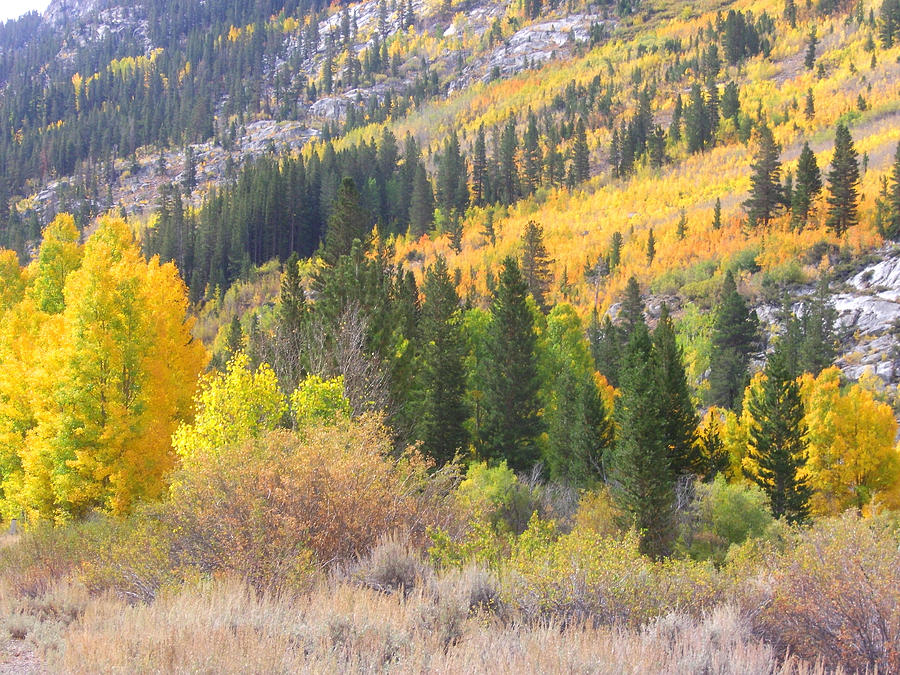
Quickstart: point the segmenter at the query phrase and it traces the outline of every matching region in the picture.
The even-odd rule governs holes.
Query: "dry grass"
[[[191,587],[159,598],[154,604],[131,607],[109,597],[91,604],[81,620],[66,633],[64,645],[49,666],[73,673],[119,672],[216,673],[268,672],[373,672],[506,673],[537,672],[665,673],[678,672],[731,673],[815,673],[824,671],[792,659],[780,664],[774,649],[750,636],[750,625],[734,607],[721,606],[698,622],[674,613],[638,631],[572,626],[563,629],[553,624],[528,626],[466,611],[463,605],[421,589],[404,598],[346,584],[329,585],[301,598],[260,597],[241,582],[223,581]]]

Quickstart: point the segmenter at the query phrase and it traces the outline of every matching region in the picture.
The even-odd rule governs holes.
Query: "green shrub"
[[[767,498],[758,486],[737,483],[729,484],[722,475],[718,475],[711,484],[698,483],[696,487],[696,499],[692,516],[682,528],[682,542],[688,554],[695,559],[706,560],[723,563],[731,545],[741,544],[749,538],[762,536],[768,526],[773,520],[769,511]]]

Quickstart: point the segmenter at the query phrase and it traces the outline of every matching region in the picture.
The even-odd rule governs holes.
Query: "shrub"
[[[442,473],[430,478],[426,461],[412,450],[398,460],[391,458],[392,445],[389,433],[378,418],[366,416],[356,422],[344,421],[341,425],[306,428],[302,438],[287,431],[274,431],[263,437],[219,450],[217,462],[191,462],[175,475],[169,501],[161,509],[161,518],[177,535],[174,545],[177,559],[205,571],[231,571],[248,579],[256,587],[291,585],[307,577],[314,562],[321,566],[352,561],[372,548],[384,534],[396,531],[417,546],[424,543],[426,527],[448,520],[437,503],[446,492],[441,483]]]
[[[400,591],[407,593],[417,586],[420,580],[425,577],[428,570],[421,560],[417,552],[410,547],[409,543],[394,534],[382,538],[376,546],[357,563],[355,576],[365,585],[379,591],[390,592]]]
[[[613,538],[577,528],[569,534],[557,537],[553,523],[534,518],[529,528],[518,540],[510,558],[504,580],[503,601],[520,611],[529,621],[556,618],[567,620],[589,620],[603,624],[638,626],[655,617],[677,609],[699,614],[722,596],[722,584],[710,565],[676,560],[654,562],[640,554],[638,533],[630,531],[623,537]]]
[[[720,473],[712,483],[697,483],[696,488],[696,499],[690,514],[682,528],[682,544],[691,557],[702,560],[710,559],[722,564],[731,545],[742,543],[750,537],[760,537],[772,520],[766,496],[758,486],[737,483],[729,484]]]
[[[900,541],[894,525],[884,517],[862,519],[855,513],[849,512],[841,517],[821,520],[808,530],[797,533],[791,545],[769,559],[768,584],[752,602],[763,606],[756,618],[757,629],[770,641],[801,656],[824,659],[828,665],[855,671],[900,672]]]
[[[15,544],[0,549],[0,570],[6,583],[20,596],[36,598],[46,593],[60,580],[72,576],[78,569],[83,550],[93,536],[92,531],[96,526],[92,523],[55,528],[47,525],[41,525],[34,529],[23,534]]]

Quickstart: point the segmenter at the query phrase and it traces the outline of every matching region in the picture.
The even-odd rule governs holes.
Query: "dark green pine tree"
[[[549,308],[547,296],[553,281],[550,265],[554,261],[549,257],[543,242],[543,228],[533,221],[528,221],[522,240],[522,254],[521,271],[530,292],[541,310],[546,313]]]
[[[685,128],[684,132],[687,144],[688,153],[696,153],[702,151],[707,145],[709,133],[709,126],[706,115],[706,104],[703,98],[700,85],[696,82],[692,87],[688,104],[684,113],[685,123]]]
[[[299,256],[294,252],[285,264],[281,282],[275,342],[277,347],[273,365],[280,383],[285,391],[293,391],[299,383],[301,376],[300,352],[302,348],[302,331],[306,316],[306,302],[298,266]],[[258,333],[250,343],[258,353],[260,346]],[[258,319],[255,314],[256,326],[258,332]]]
[[[885,234],[889,239],[896,240],[900,237],[900,144],[899,142],[895,154],[895,158],[888,184],[888,197],[887,201],[888,209],[888,216],[885,228]]]
[[[679,220],[676,227],[676,235],[679,240],[684,240],[686,236],[687,232],[687,220],[686,213],[683,208],[681,211]]]
[[[239,318],[236,313],[232,317],[226,338],[226,349],[229,357],[234,354],[242,350],[243,346],[243,333]]]
[[[445,144],[444,151],[438,162],[437,181],[437,201],[444,213],[448,214],[452,212],[463,213],[467,207],[468,201],[467,172],[464,158],[461,153],[456,132],[452,130]]]
[[[527,302],[528,289],[515,258],[507,257],[503,262],[496,291],[491,302],[491,316],[486,343],[489,366],[485,373],[484,384],[481,449],[485,457],[497,460],[506,459],[510,467],[517,471],[529,470],[540,458],[538,439],[543,430],[538,394],[539,386],[536,351],[537,340],[534,328],[534,318]]]
[[[294,251],[285,264],[280,286],[280,305],[278,319],[279,323],[288,331],[293,332],[299,330],[305,310],[305,296],[299,272],[299,256]]]
[[[743,204],[751,228],[759,225],[768,226],[783,202],[783,196],[781,184],[781,167],[779,159],[780,149],[767,125],[763,124],[758,130],[758,149],[751,167],[752,172],[750,197]]]
[[[611,237],[609,251],[607,257],[607,261],[608,269],[610,274],[618,267],[621,261],[621,253],[624,242],[622,234],[616,230]]]
[[[807,48],[804,62],[807,70],[811,70],[815,67],[816,57],[816,50],[818,43],[816,28],[813,26],[808,37]]]
[[[342,255],[349,254],[354,240],[358,239],[365,244],[369,233],[370,216],[360,203],[360,195],[352,178],[346,176],[342,181],[337,193],[327,227],[323,258],[330,264],[335,264]]]
[[[587,485],[605,477],[605,461],[614,441],[614,427],[592,376],[588,373],[580,374],[572,367],[563,366],[559,369],[554,380],[555,410],[548,423],[548,463],[552,478],[576,485]]]
[[[832,365],[837,355],[838,342],[835,333],[837,314],[830,300],[829,278],[824,274],[820,279],[815,293],[804,300],[800,320],[802,335],[799,356],[800,372],[809,372],[816,376],[824,369]]]
[[[683,112],[683,99],[679,93],[676,97],[673,112],[672,120],[669,127],[668,135],[671,142],[676,143],[681,140],[681,123]]]
[[[830,169],[827,176],[829,192],[827,199],[829,207],[825,225],[838,236],[842,236],[848,229],[858,223],[858,189],[860,181],[858,158],[849,130],[846,125],[839,123],[836,129],[835,146]]]
[[[418,163],[415,169],[410,200],[410,225],[412,234],[416,237],[420,237],[431,229],[434,218],[434,199],[431,184],[427,176],[423,163]]]
[[[732,119],[736,121],[740,112],[739,88],[735,82],[731,81],[725,85],[723,92],[720,109],[721,109],[721,114],[724,119]]]
[[[823,187],[821,174],[814,154],[806,141],[798,160],[796,182],[791,200],[791,220],[793,228],[799,230],[806,226],[811,212],[812,201],[821,193]]]
[[[682,351],[677,342],[675,332],[667,306],[663,304],[659,321],[653,335],[654,355],[659,388],[659,401],[664,414],[659,421],[668,455],[670,468],[674,476],[701,474],[703,470],[703,463],[696,444],[696,433],[699,421],[692,401],[685,371]]]
[[[730,465],[730,457],[721,437],[721,423],[717,417],[713,417],[698,436],[697,443],[703,468],[702,475],[703,480],[708,481],[712,480],[717,474],[726,472]]]
[[[487,166],[486,147],[484,127],[483,122],[479,127],[474,145],[472,164],[472,194],[473,202],[476,206],[480,206],[485,203],[487,192]]]
[[[806,95],[804,109],[804,114],[807,120],[812,120],[815,116],[815,104],[813,92],[811,88],[809,88]]]
[[[627,345],[635,329],[640,325],[645,323],[645,318],[644,313],[645,309],[639,286],[635,277],[631,276],[626,285],[625,294],[619,312],[619,324],[623,335],[622,344]]]
[[[745,301],[737,290],[733,274],[729,270],[725,277],[720,302],[717,308],[713,331],[710,358],[710,402],[728,408],[736,408],[740,401],[747,383],[749,359],[757,344],[758,321],[755,314],[749,310]]]
[[[619,387],[619,368],[622,355],[622,333],[612,322],[607,314],[600,323],[595,309],[589,331],[590,345],[595,367],[613,387]]]
[[[666,556],[671,550],[675,493],[675,482],[671,469],[661,421],[667,412],[662,408],[651,339],[646,325],[642,321],[633,332],[626,348],[621,370],[620,395],[616,402],[615,415],[619,433],[612,455],[611,470],[611,489],[616,503],[640,533],[642,552],[655,557]]]
[[[440,464],[451,461],[456,453],[465,449],[468,443],[468,435],[464,425],[469,414],[464,401],[466,378],[464,363],[466,346],[461,324],[460,300],[443,257],[439,256],[426,271],[422,288],[424,296],[419,323],[422,352],[419,389],[422,400],[417,419],[416,437],[421,440],[424,452]]]
[[[656,242],[654,233],[653,228],[650,228],[648,235],[646,249],[647,262],[648,266],[652,263],[655,257],[656,251]]]
[[[574,135],[573,147],[572,151],[573,155],[573,172],[576,183],[581,183],[587,180],[590,176],[590,172],[589,151],[587,141],[586,130],[583,118],[579,117],[576,123]]]
[[[796,28],[797,18],[797,8],[795,0],[786,0],[785,4],[784,15],[785,20],[787,20],[791,28]]]
[[[807,457],[806,428],[799,384],[795,378],[794,370],[788,362],[788,355],[776,347],[765,368],[765,377],[758,395],[751,397],[747,404],[751,418],[748,455],[754,465],[751,470],[745,469],[745,474],[764,490],[769,498],[772,514],[777,518],[785,517],[788,522],[801,522],[807,519],[812,491],[802,473]]]
[[[516,162],[516,156],[518,145],[514,116],[510,115],[502,132],[500,140],[498,175],[499,182],[498,189],[500,201],[505,204],[512,204],[517,200],[520,194],[520,185],[518,169]]]
[[[721,199],[717,197],[714,208],[712,226],[715,231],[721,229],[722,222],[721,217]]]
[[[539,144],[539,137],[536,117],[529,107],[527,118],[526,129],[523,141],[523,164],[522,189],[525,196],[531,195],[540,185],[542,166],[542,156]]]

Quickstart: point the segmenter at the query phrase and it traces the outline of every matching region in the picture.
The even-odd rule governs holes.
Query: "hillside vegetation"
[[[369,0],[351,4],[282,0],[217,2],[78,0],[0,26],[0,516],[10,529],[0,543],[0,669],[47,672],[494,672],[549,671],[755,673],[894,672],[900,670],[900,450],[897,443],[900,303],[900,7],[897,1],[543,2]]]

